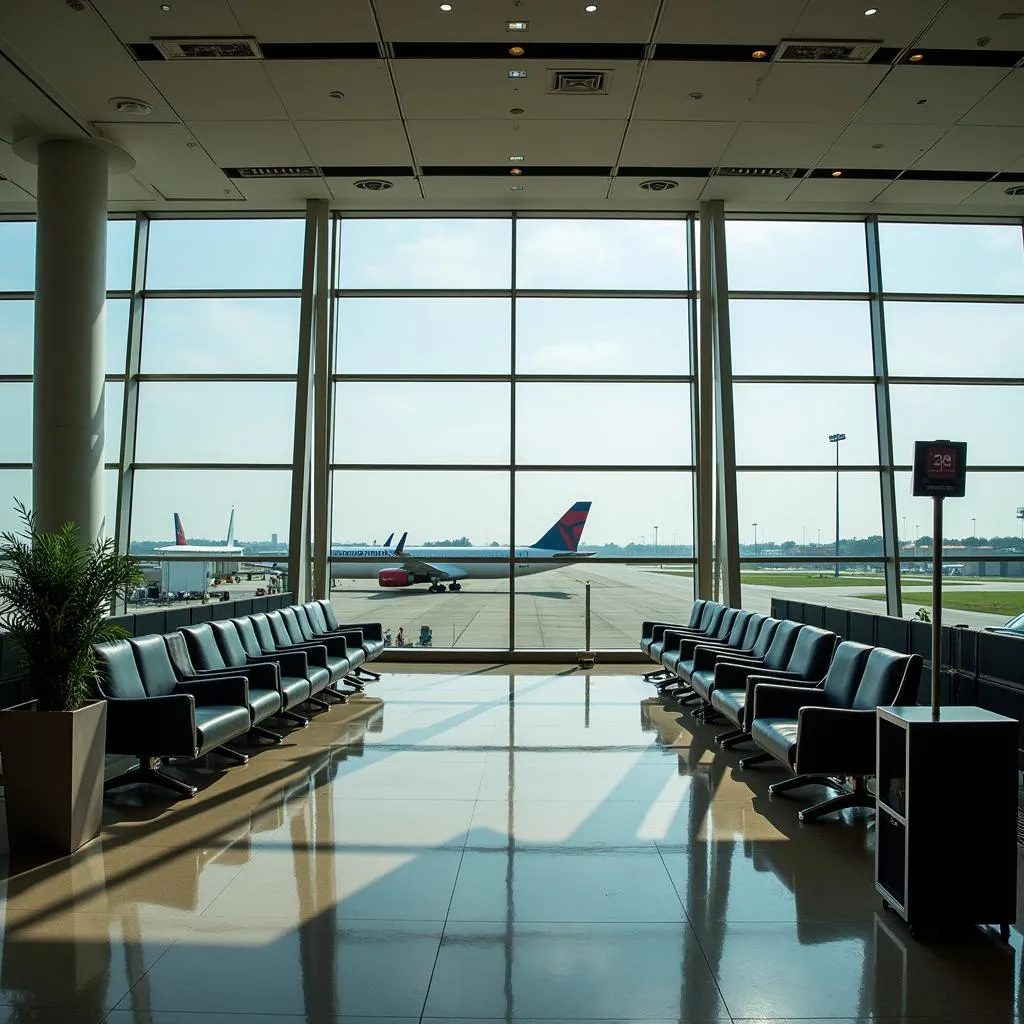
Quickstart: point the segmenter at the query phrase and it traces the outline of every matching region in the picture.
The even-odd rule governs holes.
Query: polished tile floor
[[[175,768],[202,786],[195,801],[166,802],[157,792],[124,791],[107,805],[102,837],[67,860],[35,865],[4,858],[0,1023],[197,1024],[460,1021],[833,1021],[893,1020],[1004,1022],[1021,1018],[1021,933],[1014,928],[1010,948],[986,931],[923,946],[882,906],[872,887],[873,829],[867,811],[808,826],[796,821],[797,799],[767,799],[772,770],[739,771],[737,753],[719,753],[711,741],[716,730],[659,703],[637,673],[485,669],[386,674],[363,698],[325,713],[278,747],[261,749],[245,767]],[[964,885],[981,865],[950,865],[949,885]]]

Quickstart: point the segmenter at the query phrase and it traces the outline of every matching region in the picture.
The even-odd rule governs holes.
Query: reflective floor
[[[872,887],[873,829],[868,811],[802,826],[795,813],[805,800],[767,797],[775,770],[738,770],[739,752],[720,753],[711,742],[716,731],[658,703],[638,674],[469,669],[447,673],[389,673],[361,699],[333,709],[240,767],[173,768],[202,787],[196,800],[174,802],[129,788],[107,803],[102,837],[69,859],[37,865],[4,858],[0,1022],[148,1024],[461,1021],[831,1021],[904,1020],[1002,1022],[1020,1019],[1022,934],[1014,928],[1009,948],[986,930],[922,946],[880,902]],[[981,865],[950,865],[949,885],[964,885]]]

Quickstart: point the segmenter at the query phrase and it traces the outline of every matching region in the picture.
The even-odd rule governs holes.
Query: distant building
[[[278,535],[276,532],[271,534],[271,543],[274,547],[278,545]]]

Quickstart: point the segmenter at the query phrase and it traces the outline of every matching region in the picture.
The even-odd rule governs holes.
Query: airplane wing
[[[464,568],[452,564],[432,563],[406,555],[396,550],[395,556],[401,559],[403,568],[413,574],[437,578],[438,580],[453,581],[465,578],[469,575]]]
[[[552,560],[569,560],[574,561],[595,555],[596,551],[572,551],[568,552],[557,552],[551,555]]]

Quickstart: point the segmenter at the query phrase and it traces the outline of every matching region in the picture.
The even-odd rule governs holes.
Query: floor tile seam
[[[191,933],[191,926],[187,927],[186,934],[172,940],[167,945],[153,960],[147,968],[141,973],[136,981],[128,986],[127,990],[119,1000],[107,1009],[107,1017],[114,1010],[120,1008],[130,997],[135,988],[143,982],[163,958],[176,946],[187,939]],[[140,944],[145,944],[144,939]]]

